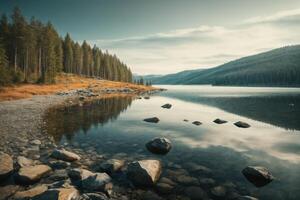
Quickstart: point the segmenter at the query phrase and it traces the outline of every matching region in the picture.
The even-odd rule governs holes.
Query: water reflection
[[[162,160],[164,164],[163,177],[177,178],[171,175],[169,171],[183,171],[188,175],[197,179],[210,178],[214,179],[217,185],[234,185],[228,187],[228,196],[232,191],[245,195],[251,195],[263,199],[282,200],[291,199],[295,200],[300,198],[299,186],[300,182],[300,157],[299,153],[300,141],[300,132],[287,130],[224,111],[226,107],[232,107],[239,106],[238,98],[248,98],[252,96],[244,94],[240,97],[235,93],[226,96],[232,99],[232,95],[238,99],[226,101],[228,106],[221,105],[215,107],[180,100],[170,97],[172,90],[170,90],[167,97],[155,96],[148,100],[140,100],[132,101],[132,97],[118,97],[101,100],[87,104],[81,107],[73,107],[50,111],[46,118],[48,132],[54,136],[57,142],[64,143],[68,141],[70,148],[81,149],[86,157],[91,152],[98,155],[103,155],[107,158],[122,158],[129,162],[133,160],[154,158]],[[248,165],[260,165],[268,167],[277,179],[265,187],[257,189],[242,177],[241,170]],[[153,155],[146,150],[145,143],[156,136],[164,136],[170,138],[173,144],[172,150],[165,156]],[[191,170],[189,163],[203,165],[213,172],[206,174]],[[239,120],[245,121],[252,126],[248,129],[239,129],[232,124]],[[157,116],[161,121],[157,124],[146,123],[142,119]],[[218,125],[212,122],[217,118],[228,120],[227,124]],[[165,102],[173,105],[170,110],[160,108]],[[195,126],[190,123],[195,120],[201,121],[203,125]],[[265,111],[263,107],[255,107],[257,113]],[[269,112],[275,115],[276,109],[269,108]],[[190,95],[184,98],[192,99],[196,94]],[[179,188],[187,186],[179,183]],[[263,112],[256,116],[265,116]],[[219,106],[224,106],[224,109],[218,109]],[[209,194],[209,188],[204,187]],[[248,106],[251,114],[250,102]],[[182,120],[188,119],[189,123]],[[264,96],[261,92],[260,96]]]
[[[222,87],[200,86],[162,86],[171,89],[160,95],[197,103],[197,102],[219,108],[228,112],[244,116],[256,120],[264,122],[287,129],[300,130],[300,88],[260,88]]]
[[[85,133],[93,126],[98,126],[114,120],[124,111],[131,105],[132,100],[132,96],[114,96],[112,97],[105,98],[90,102],[86,102],[81,106],[75,105],[68,107],[63,107],[50,109],[47,113],[45,117],[46,126],[46,130],[49,134],[53,136],[56,142],[61,141],[64,135],[70,142],[76,132],[81,131]]]

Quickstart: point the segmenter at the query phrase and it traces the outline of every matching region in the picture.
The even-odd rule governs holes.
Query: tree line
[[[70,73],[92,77],[96,77],[114,81],[132,82],[132,73],[128,66],[119,60],[116,55],[111,55],[106,51],[104,52],[96,46],[92,47],[85,41],[81,44],[73,40],[69,34],[62,38],[55,29],[53,25],[49,22],[45,24],[33,17],[28,22],[23,15],[19,8],[15,8],[10,19],[4,14],[0,20],[0,85],[22,82],[29,82],[52,83],[55,81],[55,77],[58,72]]]

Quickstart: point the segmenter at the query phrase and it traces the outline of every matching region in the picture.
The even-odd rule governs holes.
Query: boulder
[[[56,149],[52,152],[51,157],[56,158],[56,159],[70,162],[80,160],[80,157],[76,154],[72,152],[67,151],[63,149],[59,150],[60,149]]]
[[[34,197],[33,200],[79,200],[80,196],[78,191],[75,188],[71,187],[69,188],[64,188],[50,189],[46,191],[41,194]]]
[[[191,123],[195,125],[198,126],[202,124],[200,121],[199,121],[195,121]]]
[[[36,165],[34,166],[28,166],[20,168],[20,169],[16,175],[15,177],[16,181],[22,184],[29,184],[34,183],[38,181],[43,177],[47,175],[51,172],[51,168],[49,166],[45,165]]]
[[[32,199],[32,198],[45,192],[48,188],[46,185],[39,185],[37,186],[32,188],[24,191],[20,191],[18,192],[14,195],[14,199],[18,200],[25,199]]]
[[[200,187],[196,186],[190,186],[185,189],[185,193],[187,197],[188,196],[191,200],[196,200],[207,199],[207,195],[205,191]]]
[[[149,96],[145,96],[145,97],[143,98],[147,100],[151,98]]]
[[[70,166],[70,163],[68,162],[63,161],[59,160],[54,160],[56,161],[49,161],[49,164],[52,169],[64,169]]]
[[[240,121],[236,122],[235,121],[234,125],[240,128],[249,128],[250,126],[248,123]]]
[[[150,141],[147,143],[146,144],[146,148],[151,152],[155,154],[166,154],[171,150],[172,146],[171,141],[169,139],[165,138],[161,137],[163,138],[155,138]]]
[[[125,161],[123,160],[115,159],[111,159],[106,161],[102,163],[101,163],[100,167],[100,171],[102,172],[106,172],[106,173],[110,174],[117,171],[120,171],[125,164]]]
[[[112,189],[112,185],[110,176],[105,173],[94,173],[84,169],[80,169],[76,168],[78,169],[73,169],[68,172],[69,177],[74,181],[75,181],[79,182],[81,187],[86,190],[91,191],[103,191],[105,192]]]
[[[129,164],[128,166],[127,173],[127,177],[131,180],[134,185],[139,186],[151,186],[155,184],[159,178],[161,174],[162,170],[162,166],[160,161],[158,160],[139,160],[141,161],[136,161]]]
[[[187,119],[182,120],[185,122],[186,122],[190,121]]]
[[[274,180],[274,178],[270,172],[265,167],[257,166],[248,166],[242,170],[243,175],[247,178],[247,180],[253,184],[257,187],[261,187],[266,185]]]
[[[105,192],[112,189],[112,180],[108,174],[104,173],[94,173],[93,175],[89,176],[81,181],[82,188],[89,191],[103,191]]]
[[[166,104],[165,104],[162,106],[160,107],[164,108],[169,109],[173,106],[172,105],[168,103]]]
[[[159,118],[155,117],[151,117],[153,118],[147,118],[142,121],[153,123],[158,123],[159,122]]]
[[[12,173],[14,169],[13,166],[13,162],[12,158],[8,154],[0,152],[0,181],[4,180],[5,179]]]
[[[34,161],[23,156],[18,156],[17,159],[17,163],[19,167],[25,167],[34,165]]]
[[[218,118],[213,121],[213,122],[217,124],[221,124],[228,123],[226,122],[228,121],[224,120]]]

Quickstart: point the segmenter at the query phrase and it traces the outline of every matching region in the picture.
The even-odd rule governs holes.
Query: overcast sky
[[[35,16],[45,22],[49,20],[53,23],[61,35],[65,35],[68,31],[74,39],[78,41],[86,40],[91,44],[96,44],[103,49],[107,49],[112,53],[116,53],[118,57],[130,66],[134,73],[143,74],[166,74],[188,69],[203,68],[209,68],[240,57],[265,51],[270,49],[293,44],[300,44],[300,0],[294,0],[171,0],[47,0],[0,0],[0,12],[9,14],[15,5],[19,6],[26,17]]]

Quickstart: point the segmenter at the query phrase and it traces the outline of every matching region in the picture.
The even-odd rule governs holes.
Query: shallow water
[[[216,181],[215,185],[227,185],[227,198],[234,193],[253,196],[263,199],[300,199],[300,90],[296,88],[250,88],[198,86],[160,86],[168,89],[168,91],[152,96],[149,100],[141,99],[134,100],[130,97],[116,97],[85,104],[81,107],[77,106],[63,109],[53,110],[47,116],[46,120],[48,133],[53,135],[57,143],[67,143],[83,149],[93,149],[100,154],[104,154],[108,157],[122,157],[129,161],[137,159],[150,158],[157,158],[162,160],[164,164],[164,176],[170,176],[170,170],[177,171],[183,170],[187,174],[200,180],[204,178],[211,178]],[[240,170],[249,165],[261,165],[267,167],[277,179],[271,183],[261,188],[256,188],[243,177]],[[173,142],[173,149],[165,156],[157,156],[148,152],[144,146],[147,141],[158,136],[166,136]],[[212,173],[195,172],[189,167],[191,162],[211,169]],[[241,129],[232,124],[237,121],[245,121],[252,126],[247,129]],[[142,119],[157,116],[161,121],[157,124],[147,123]],[[229,123],[220,125],[211,122],[217,118],[225,119]],[[160,108],[164,103],[170,103],[174,106],[170,109]],[[203,122],[202,126],[196,126],[191,123],[196,120]],[[186,184],[178,183],[183,189]],[[182,120],[188,119],[189,123]]]

